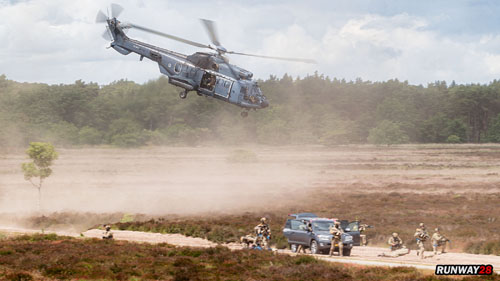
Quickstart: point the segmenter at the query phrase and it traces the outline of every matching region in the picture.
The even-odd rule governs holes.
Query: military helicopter
[[[316,63],[310,59],[290,58],[256,55],[230,51],[223,47],[218,38],[214,21],[200,19],[205,27],[210,39],[214,46],[199,43],[130,23],[121,22],[117,19],[123,10],[122,6],[115,4],[111,4],[111,18],[99,10],[96,19],[96,23],[106,23],[106,30],[102,37],[113,42],[109,46],[124,56],[134,52],[140,56],[140,62],[145,57],[158,63],[160,72],[168,77],[169,83],[183,89],[179,94],[180,99],[185,99],[190,91],[194,91],[200,96],[212,97],[247,109],[241,113],[241,117],[246,117],[250,109],[261,109],[267,107],[269,103],[256,82],[252,80],[252,73],[242,68],[230,64],[226,55],[230,54],[297,62],[310,63]],[[197,52],[191,55],[186,55],[132,39],[126,36],[125,31],[132,28],[147,32],[197,47],[216,51],[211,53],[205,52]]]

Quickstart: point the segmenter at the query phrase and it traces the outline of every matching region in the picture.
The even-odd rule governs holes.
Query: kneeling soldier
[[[391,237],[389,238],[388,243],[390,246],[390,250],[393,251],[401,249],[403,246],[403,242],[401,238],[399,237],[398,233],[393,233]]]
[[[111,231],[111,226],[109,225],[104,225],[105,231],[103,233],[102,239],[113,239],[113,233]]]

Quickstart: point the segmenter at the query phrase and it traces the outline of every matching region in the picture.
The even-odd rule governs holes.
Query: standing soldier
[[[103,233],[102,239],[113,239],[113,233],[111,231],[111,226],[109,225],[105,225],[103,226],[105,230]]]
[[[446,244],[449,240],[444,235],[440,234],[439,229],[440,228],[435,228],[435,232],[432,236],[431,241],[433,249],[434,255],[438,255],[437,254],[438,247],[441,247],[441,254],[445,253],[446,248]]]
[[[393,233],[391,237],[389,238],[388,243],[390,245],[390,249],[391,251],[395,251],[400,249],[403,248],[403,240],[399,237],[398,233]]]
[[[366,246],[367,244],[367,239],[365,234],[363,233],[367,230],[366,229],[370,227],[369,225],[365,224],[361,224],[358,229],[360,233],[361,244],[362,246]]]
[[[267,220],[264,216],[260,221],[260,224],[255,227],[257,235],[257,238],[262,242],[262,246],[266,249],[270,249],[269,245],[269,241],[271,238],[271,231],[269,225],[267,224]]]
[[[343,256],[343,248],[342,237],[343,231],[340,225],[340,221],[335,221],[334,227],[330,227],[330,234],[332,234],[331,246],[329,254],[331,256],[333,256],[334,251],[335,247],[335,244],[338,244],[339,250],[339,256]]]
[[[426,240],[430,238],[426,231],[425,225],[422,223],[420,223],[419,228],[417,228],[415,233],[414,236],[416,239],[417,244],[418,248],[417,255],[419,255],[421,259],[425,259],[424,258],[425,245],[424,244]]]

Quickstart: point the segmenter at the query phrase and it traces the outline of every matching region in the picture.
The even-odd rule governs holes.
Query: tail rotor
[[[99,10],[96,16],[96,23],[106,23],[106,29],[102,35],[103,38],[108,41],[113,41],[114,39],[109,25],[114,23],[115,27],[120,23],[117,19],[117,17],[121,14],[124,9],[120,5],[113,3],[110,5],[111,13],[111,18],[101,10]],[[124,26],[124,29],[129,28],[126,26]]]

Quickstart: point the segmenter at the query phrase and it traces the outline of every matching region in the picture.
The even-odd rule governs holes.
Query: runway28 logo
[[[489,264],[487,265],[454,265],[449,264],[445,265],[436,265],[435,274],[438,275],[491,275],[493,272],[493,266]]]

